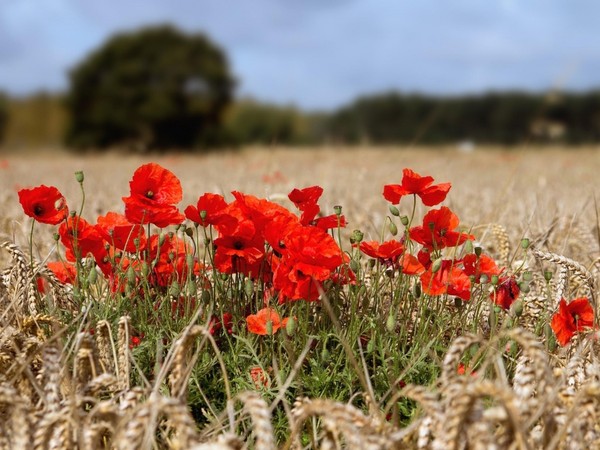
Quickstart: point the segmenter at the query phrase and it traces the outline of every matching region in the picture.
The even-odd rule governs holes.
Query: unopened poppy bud
[[[464,248],[466,253],[472,253],[474,249],[473,248],[473,244],[472,240],[467,240],[464,245]]]
[[[386,327],[387,331],[391,333],[392,332],[395,330],[396,324],[396,318],[394,314],[392,313],[390,313],[386,321]]]
[[[375,347],[375,340],[371,338],[367,344],[367,351],[368,353],[372,353],[374,351]]]
[[[79,183],[83,183],[84,179],[84,175],[83,171],[76,171],[75,174],[76,181]]]
[[[205,246],[208,246],[211,242],[210,238],[206,237],[205,237],[203,242]]]
[[[525,294],[530,292],[530,286],[529,282],[525,281],[521,281],[523,282],[518,283],[519,288],[521,292],[525,293]]]
[[[126,274],[127,278],[127,282],[132,285],[135,284],[136,280],[136,274],[132,266],[131,265],[128,269]]]
[[[516,317],[521,317],[523,313],[524,305],[522,301],[521,300],[517,300],[511,305],[511,309],[513,313]]]
[[[403,226],[407,226],[409,223],[409,218],[405,215],[401,217],[400,220]]]
[[[285,330],[286,330],[286,334],[289,336],[293,336],[297,327],[296,321],[294,317],[290,317],[287,322]]]
[[[357,273],[360,269],[360,264],[355,260],[351,260],[349,264],[350,265],[350,269],[355,273]]]
[[[527,238],[523,238],[521,241],[521,246],[525,251],[530,245],[530,240]]]
[[[266,327],[267,335],[269,335],[269,336],[273,334],[273,324],[272,320],[268,320],[266,324]]]
[[[396,236],[398,232],[397,226],[396,226],[394,222],[390,222],[389,227],[390,233],[394,236]]]
[[[482,248],[480,246],[476,246],[474,249],[474,251],[477,257],[481,256],[482,252]]]
[[[532,279],[532,272],[530,271],[527,271],[523,272],[523,280],[527,281],[531,281]]]
[[[186,227],[185,232],[185,234],[189,237],[193,237],[194,235],[194,230],[192,228]]]
[[[71,210],[69,213],[70,217],[73,218],[76,216],[76,212],[75,210]]]
[[[552,331],[550,326],[548,324],[547,329],[550,329],[550,333],[546,335],[548,349],[550,352],[554,352],[556,350],[557,346],[557,342],[556,337]]]
[[[544,272],[544,277],[547,282],[548,282],[552,279],[553,275],[553,273],[551,271],[547,270],[545,271]]]
[[[177,298],[179,296],[180,292],[180,287],[178,282],[176,281],[178,280],[174,280],[171,284],[169,291],[170,296]]]
[[[249,278],[247,278],[245,282],[244,289],[247,297],[251,298],[252,296],[253,298],[254,290],[254,285],[253,281]]]
[[[141,273],[144,278],[147,278],[149,274],[149,266],[147,262],[143,261],[141,265]]]
[[[53,236],[54,240],[58,242],[60,239],[60,235],[58,233],[54,233]]]
[[[400,213],[397,207],[393,205],[390,205],[389,208],[390,213],[398,218]]]
[[[496,286],[498,284],[499,280],[499,279],[498,275],[492,275],[491,280],[492,285]]]
[[[186,264],[189,269],[193,269],[195,262],[193,254],[189,253],[187,254],[186,255]]]
[[[199,213],[199,215],[203,222],[207,217],[207,211],[205,210],[201,210]]]
[[[350,239],[351,243],[356,244],[362,242],[364,235],[360,230],[357,229],[353,231],[351,236]]]
[[[89,273],[87,278],[87,282],[90,284],[95,284],[97,280],[97,272],[95,268],[92,268]]]
[[[334,209],[334,213],[339,217],[342,213],[342,206],[338,205],[336,205],[332,208]]]
[[[434,261],[433,262],[431,267],[432,273],[435,273],[440,270],[440,269],[442,265],[442,260],[443,259],[439,258]]]
[[[413,287],[413,296],[418,299],[421,295],[421,284],[417,282]]]

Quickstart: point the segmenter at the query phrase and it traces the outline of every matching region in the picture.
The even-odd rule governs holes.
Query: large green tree
[[[67,143],[77,147],[104,147],[125,145],[143,149],[187,148],[214,144],[219,135],[224,110],[231,100],[234,83],[224,52],[203,34],[185,34],[169,25],[146,28],[133,32],[116,35],[73,70],[70,75],[70,89],[67,102],[71,115],[71,124],[67,137]]]

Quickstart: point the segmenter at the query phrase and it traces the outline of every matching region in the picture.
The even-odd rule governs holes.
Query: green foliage
[[[78,147],[106,147],[124,144],[143,149],[185,148],[212,144],[219,139],[223,112],[230,101],[234,84],[224,52],[202,34],[187,35],[169,26],[157,26],[115,36],[73,70],[70,76],[71,85],[67,103],[73,120],[66,139],[69,144]]]

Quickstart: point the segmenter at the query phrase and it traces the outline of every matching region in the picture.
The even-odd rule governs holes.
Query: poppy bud
[[[207,215],[207,211],[205,210],[201,210],[199,213],[199,215],[203,222],[206,219]]]
[[[400,213],[397,207],[393,205],[390,205],[389,208],[390,213],[398,218]]]
[[[354,244],[358,244],[358,243],[362,242],[364,235],[360,230],[354,230],[350,238],[350,242]]]
[[[529,282],[525,281],[523,281],[519,283],[518,282],[519,290],[522,292],[526,294],[526,293],[530,292],[530,286]]]
[[[70,217],[73,218],[76,216],[76,211],[73,210],[69,212]]]
[[[531,281],[532,279],[532,273],[529,271],[525,271],[523,274],[523,280],[527,281]]]
[[[466,253],[472,253],[474,249],[473,248],[473,244],[472,240],[467,240],[464,245],[464,248]]]
[[[134,285],[136,281],[136,275],[134,270],[132,266],[131,265],[128,269],[126,274],[127,278],[127,282],[132,285]]]
[[[60,235],[58,233],[54,233],[53,236],[54,239],[57,243],[60,239]]]
[[[517,300],[512,304],[511,309],[513,313],[516,317],[521,317],[523,313],[524,305],[522,301],[521,300]]]
[[[266,331],[269,336],[273,334],[273,324],[272,320],[269,319],[266,323]]]
[[[286,326],[286,334],[289,336],[293,336],[297,327],[296,326],[296,321],[294,317],[289,317]]]
[[[92,268],[88,274],[87,281],[90,284],[95,284],[97,280],[97,272],[95,268]]]
[[[421,295],[421,284],[417,282],[413,287],[413,296],[418,299]]]
[[[527,238],[523,238],[521,241],[521,246],[525,251],[528,248],[530,244],[530,240]]]
[[[245,282],[244,289],[247,296],[247,297],[252,298],[254,293],[254,285],[253,281],[249,278],[247,278]]]
[[[356,273],[360,270],[360,266],[357,260],[351,260],[349,264],[350,268],[352,271],[352,272]]]
[[[186,262],[188,269],[192,270],[195,264],[194,264],[195,262],[193,254],[189,253],[187,254],[186,255]]]
[[[549,351],[553,351],[557,348],[556,338],[550,324],[545,324],[544,327],[544,333],[545,335],[548,348]]]
[[[389,227],[390,233],[394,236],[396,236],[398,232],[397,226],[392,222],[391,221]]]
[[[391,333],[392,332],[395,330],[396,322],[396,318],[394,314],[390,312],[386,321],[386,327],[387,331]]]
[[[185,233],[188,237],[193,238],[194,234],[194,230],[191,228],[187,227],[186,226]]]
[[[496,286],[498,284],[499,280],[499,279],[498,275],[492,275],[491,280],[492,285]]]
[[[83,183],[84,179],[84,175],[83,171],[76,171],[75,174],[76,181],[79,183]]]
[[[169,291],[170,296],[177,298],[179,296],[180,292],[180,287],[178,282],[176,281],[178,280],[174,280],[171,284]]]
[[[477,257],[481,256],[482,252],[482,248],[480,246],[476,246],[474,249],[474,251]]]
[[[547,282],[548,282],[552,279],[553,275],[551,271],[547,270],[545,271],[544,272],[544,277]]]
[[[439,258],[434,261],[433,262],[431,267],[432,273],[435,273],[440,270],[440,269],[442,265],[442,260],[443,259]]]
[[[401,222],[403,226],[407,226],[409,223],[409,218],[406,216],[402,216],[400,219]]]
[[[201,301],[204,303],[209,303],[211,299],[211,295],[210,291],[206,290],[203,290],[201,294]]]
[[[338,205],[336,205],[332,208],[334,209],[334,213],[339,217],[342,213],[342,206]]]
[[[141,273],[144,278],[147,278],[149,274],[149,266],[147,262],[145,261],[143,261],[141,265]]]

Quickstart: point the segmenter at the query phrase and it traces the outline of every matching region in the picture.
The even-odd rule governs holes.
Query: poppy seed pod
[[[84,175],[83,171],[76,171],[74,175],[75,175],[76,181],[79,183],[83,183],[84,179]]]

